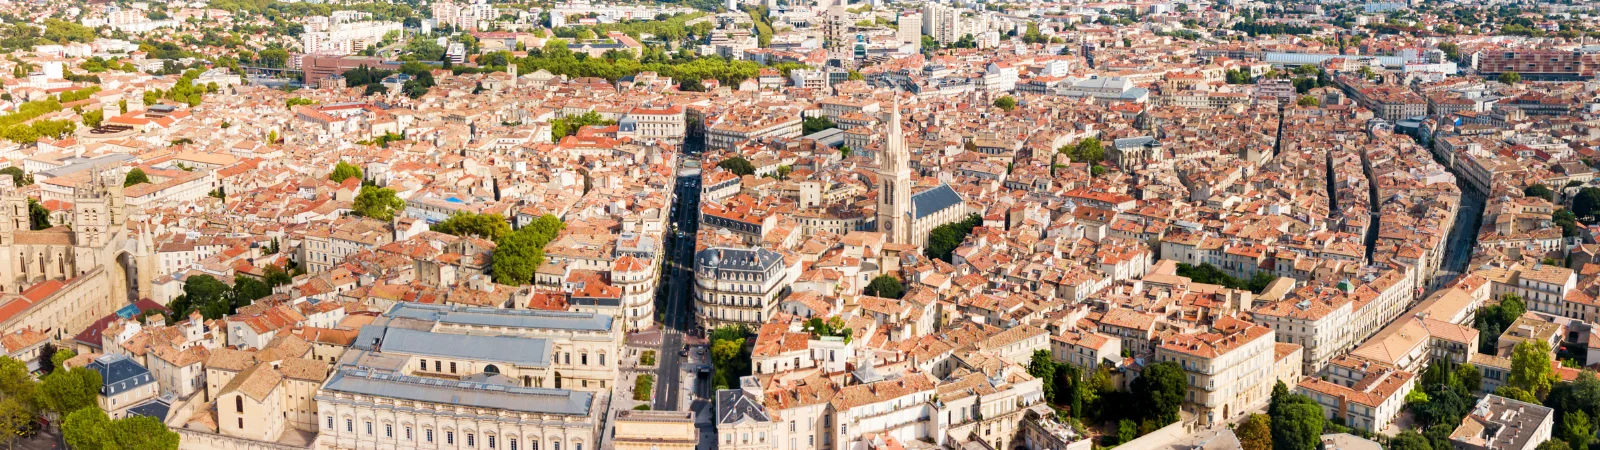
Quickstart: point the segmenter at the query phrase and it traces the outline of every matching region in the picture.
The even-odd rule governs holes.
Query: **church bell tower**
[[[877,221],[878,231],[885,234],[888,242],[895,243],[911,243],[911,193],[909,157],[901,124],[898,98],[892,107],[886,134],[886,148],[880,157],[879,178],[879,193],[877,199]]]

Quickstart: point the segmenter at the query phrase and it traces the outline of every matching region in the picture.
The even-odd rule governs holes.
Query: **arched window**
[[[241,413],[245,412],[244,411],[243,397],[244,396],[240,395],[235,397],[236,412]]]
[[[484,367],[483,372],[489,374],[499,374],[500,372],[496,365],[491,364]]]

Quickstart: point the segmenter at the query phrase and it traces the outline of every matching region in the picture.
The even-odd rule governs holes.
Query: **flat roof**
[[[400,302],[391,308],[384,316],[418,320],[445,324],[518,328],[584,331],[611,331],[614,325],[612,317],[595,313],[534,310],[518,310],[450,305],[434,305],[409,302]]]
[[[589,414],[593,399],[592,393],[558,389],[525,387],[413,377],[358,368],[341,368],[327,382],[322,390],[433,403],[534,413],[585,416]]]

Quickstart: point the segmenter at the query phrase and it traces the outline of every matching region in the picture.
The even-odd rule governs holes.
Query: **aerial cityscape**
[[[1070,2],[808,0],[0,0],[0,446],[13,450],[413,450],[1596,450],[1600,444],[1600,3],[1589,0],[1162,0]]]

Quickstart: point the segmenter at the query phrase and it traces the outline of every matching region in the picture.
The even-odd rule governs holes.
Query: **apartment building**
[[[778,300],[787,293],[790,284],[798,275],[798,266],[790,264],[783,255],[763,248],[749,249],[725,247],[715,247],[702,250],[695,255],[695,283],[693,289],[696,318],[708,329],[730,324],[742,324],[755,328],[771,318],[777,310]]]
[[[706,148],[711,149],[733,149],[744,142],[769,138],[799,138],[803,132],[802,117],[797,114],[745,114],[731,113],[719,121],[706,127]]]
[[[1471,412],[1451,434],[1450,438],[1453,448],[1461,450],[1488,450],[1492,449],[1515,450],[1531,450],[1552,439],[1554,409],[1490,394],[1480,399]]]
[[[686,131],[686,117],[683,107],[675,105],[661,107],[649,107],[643,106],[631,108],[618,123],[618,137],[632,137],[638,140],[677,144],[683,141]]]
[[[1195,333],[1177,334],[1155,348],[1155,362],[1174,362],[1180,365],[1188,377],[1189,386],[1184,399],[1185,405],[1198,415],[1205,424],[1228,420],[1251,411],[1256,406],[1269,400],[1272,387],[1276,381],[1274,366],[1275,360],[1275,335],[1272,329],[1229,317],[1223,317],[1216,320],[1211,330]]]
[[[1491,296],[1498,299],[1508,294],[1513,294],[1521,297],[1529,310],[1554,315],[1565,316],[1569,309],[1566,303],[1567,296],[1576,290],[1577,275],[1573,270],[1555,265],[1536,264],[1531,267],[1514,266],[1506,269],[1497,268],[1481,270],[1474,273],[1489,280]]]
[[[1329,419],[1341,418],[1348,427],[1369,432],[1378,432],[1389,426],[1394,419],[1405,407],[1405,396],[1415,388],[1416,380],[1415,374],[1350,358],[1341,358],[1329,366],[1329,378],[1325,380],[1313,377],[1302,380],[1295,388],[1296,393],[1308,396],[1320,405]]]

